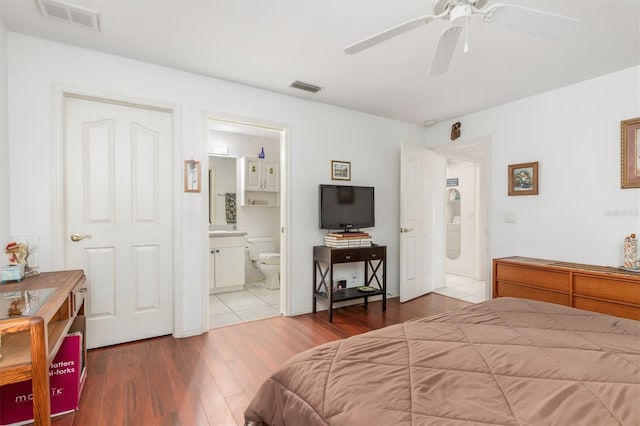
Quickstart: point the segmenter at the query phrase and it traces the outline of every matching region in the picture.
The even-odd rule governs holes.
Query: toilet
[[[256,238],[248,238],[249,248],[249,257],[253,265],[259,269],[265,277],[264,286],[269,289],[279,289],[280,285],[279,281],[280,265],[280,254],[276,252],[276,239],[271,237],[258,237]]]

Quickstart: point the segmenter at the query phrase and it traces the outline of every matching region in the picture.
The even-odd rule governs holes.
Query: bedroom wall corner
[[[4,23],[0,18],[0,200],[9,200],[9,165],[8,120],[8,54],[7,31]],[[0,244],[5,244],[9,237],[9,203],[4,202],[0,204]]]

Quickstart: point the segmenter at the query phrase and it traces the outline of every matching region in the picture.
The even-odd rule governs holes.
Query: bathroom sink
[[[233,230],[215,230],[213,231],[209,231],[209,237],[225,237],[242,236],[246,236],[247,232],[243,231]]]

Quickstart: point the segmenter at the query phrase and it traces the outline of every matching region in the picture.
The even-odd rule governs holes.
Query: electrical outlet
[[[350,277],[350,284],[352,285],[356,285],[357,283],[357,275],[356,273],[352,273]]]

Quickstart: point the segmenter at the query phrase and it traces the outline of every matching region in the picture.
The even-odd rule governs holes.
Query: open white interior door
[[[442,251],[442,237],[437,231],[437,222],[443,220],[438,212],[438,206],[443,204],[437,202],[435,195],[443,191],[436,192],[439,173],[436,153],[425,148],[411,145],[403,144],[401,150],[401,181],[400,276],[400,301],[404,302],[425,294],[434,290],[436,278],[442,275],[443,264]],[[441,181],[440,187],[445,187]]]

